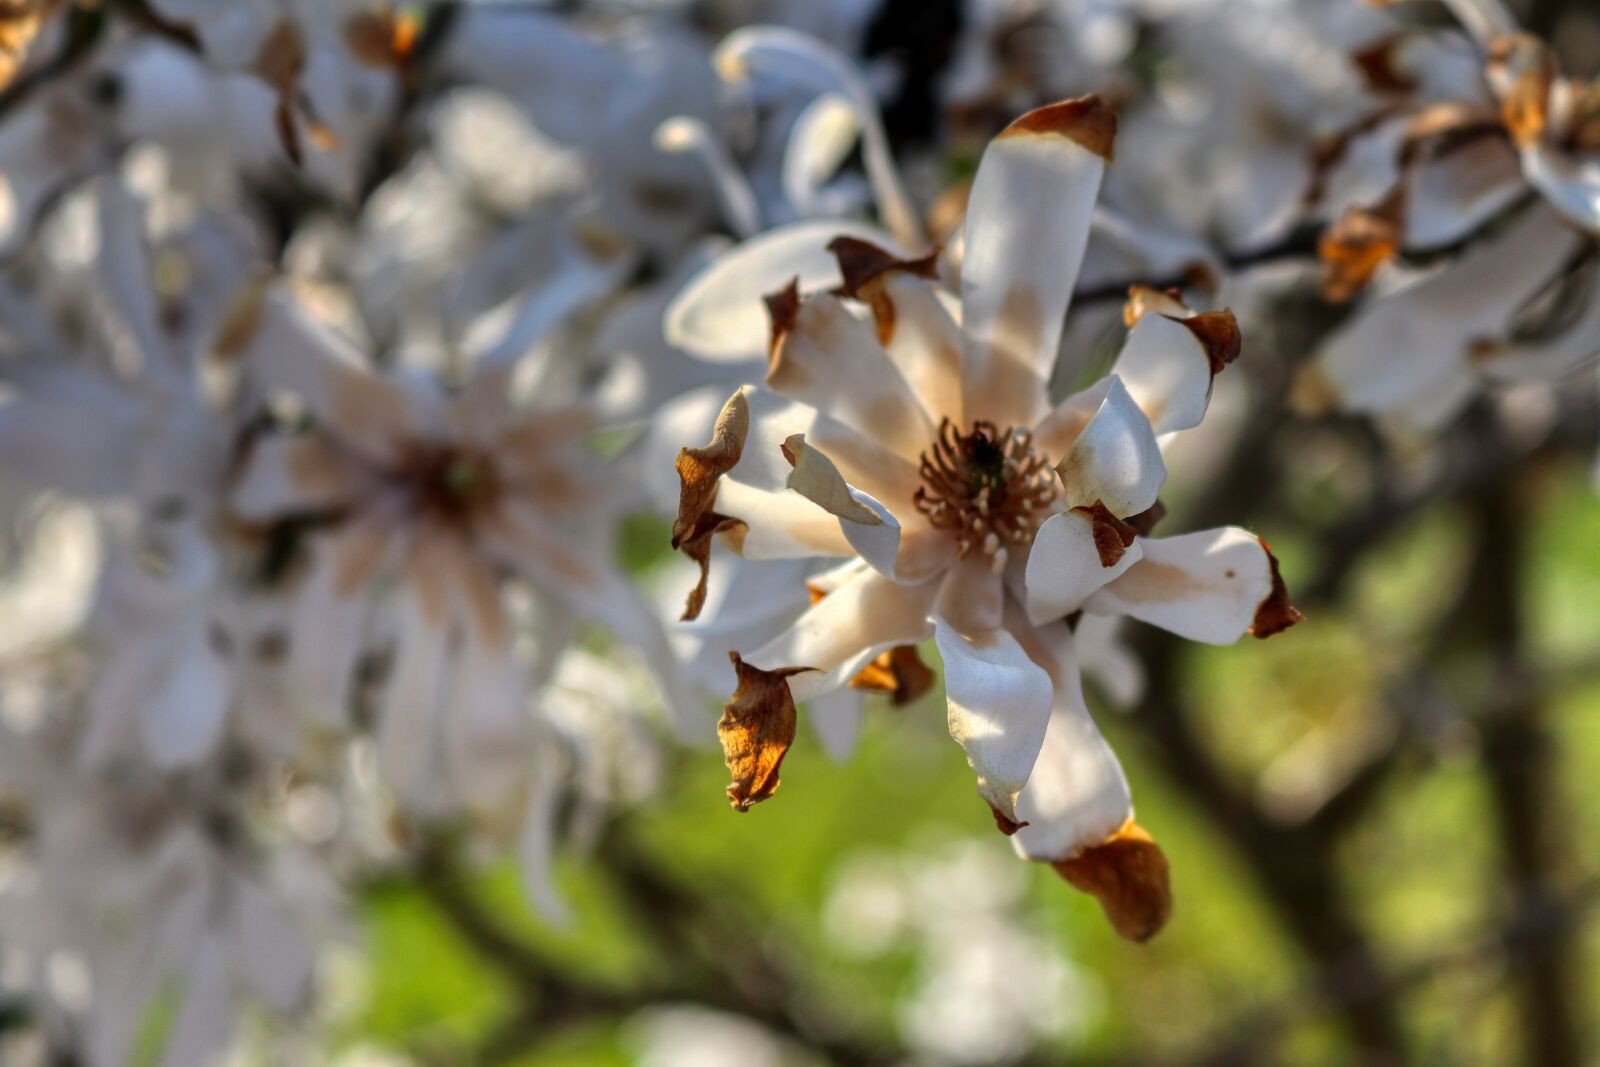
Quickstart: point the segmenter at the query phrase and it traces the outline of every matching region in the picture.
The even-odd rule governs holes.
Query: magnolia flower
[[[934,256],[906,260],[849,236],[831,243],[844,283],[835,291],[802,295],[797,284],[767,298],[773,335],[765,388],[743,387],[722,407],[709,446],[680,452],[681,496],[673,543],[704,568],[684,615],[698,616],[706,595],[705,564],[718,534],[750,559],[834,557],[843,561],[807,581],[815,603],[787,631],[761,647],[732,652],[738,684],[718,726],[733,779],[727,793],[738,811],[772,795],[796,725],[796,705],[850,686],[884,691],[905,703],[932,685],[915,645],[932,637],[943,661],[950,729],[977,775],[979,791],[1023,856],[1053,863],[1070,882],[1099,896],[1119,933],[1142,940],[1158,930],[1168,911],[1165,859],[1134,818],[1126,781],[1082,703],[1069,622],[1080,611],[1132,615],[1197,639],[1221,642],[1276,632],[1296,619],[1269,552],[1254,536],[1232,529],[1150,540],[1164,469],[1156,437],[1195,426],[1203,416],[1213,376],[1239,354],[1239,333],[1230,312],[1193,313],[1166,294],[1138,290],[1127,309],[1132,331],[1111,376],[1053,407],[1046,393],[1103,171],[1111,156],[1116,119],[1102,99],[1087,97],[1030,111],[995,139],[982,159],[967,211],[959,304],[933,286]]]
[[[1530,187],[1574,226],[1600,233],[1600,99],[1585,81],[1561,77],[1553,50],[1545,43],[1521,31],[1497,0],[1453,0],[1451,5],[1468,36],[1446,31],[1393,31],[1367,44],[1353,56],[1380,101],[1367,113],[1328,141],[1318,158],[1319,175],[1310,196],[1344,209],[1321,241],[1326,293],[1335,299],[1349,299],[1402,251],[1443,247],[1469,237],[1517,203]],[[1341,196],[1327,191],[1343,177],[1347,187]],[[1364,171],[1365,182],[1352,182],[1348,175]]]
[[[8,735],[2,781],[9,798],[25,809],[30,827],[0,901],[0,929],[33,975],[41,1006],[49,1017],[77,1020],[70,1040],[86,1063],[127,1063],[149,1012],[163,987],[177,994],[160,1062],[177,1067],[196,1067],[221,1061],[248,1004],[258,1004],[287,1019],[312,1007],[317,948],[337,927],[334,891],[307,854],[260,839],[250,832],[248,792],[217,770],[184,779],[159,779],[144,774],[110,780],[77,775],[44,742]]]
[[[311,539],[309,571],[302,577],[290,632],[290,662],[316,712],[338,723],[346,713],[374,592],[392,582],[395,625],[393,664],[377,727],[379,767],[406,805],[428,816],[459,806],[484,813],[501,810],[525,791],[532,722],[526,710],[529,681],[542,681],[566,633],[581,619],[607,627],[658,670],[670,710],[687,716],[694,702],[680,696],[666,635],[610,558],[618,481],[584,450],[593,415],[581,401],[521,406],[511,397],[513,358],[521,353],[519,324],[451,391],[437,377],[378,373],[341,339],[315,323],[287,292],[271,287],[248,295],[224,342],[246,359],[261,389],[287,391],[303,403],[312,420],[306,432],[268,434],[255,441],[232,504],[240,517],[253,522],[307,520],[327,530]],[[510,585],[534,599],[549,633],[529,670],[506,599]]]

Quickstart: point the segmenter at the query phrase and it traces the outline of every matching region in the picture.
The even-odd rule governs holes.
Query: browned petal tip
[[[837,291],[841,295],[859,299],[865,287],[885,274],[897,271],[909,273],[928,279],[937,279],[937,248],[920,258],[903,259],[870,242],[847,236],[838,236],[827,245],[827,250],[835,256],[841,272],[842,284]]]
[[[687,620],[697,617],[704,604],[711,538],[718,533],[732,533],[744,525],[735,518],[715,513],[714,506],[720,477],[735,466],[741,457],[749,427],[748,404],[741,389],[732,395],[719,414],[710,442],[705,448],[681,448],[675,465],[680,481],[679,512],[672,529],[672,546],[699,564],[699,582],[689,595],[683,618]]]
[[[1238,358],[1242,350],[1242,336],[1235,316],[1228,307],[1220,310],[1201,313],[1177,320],[1189,330],[1203,346],[1213,377]]]
[[[765,671],[745,663],[737,652],[729,652],[737,677],[736,689],[726,704],[717,728],[732,780],[726,791],[733,809],[746,812],[752,805],[772,795],[778,787],[780,766],[795,737],[797,713],[787,679],[810,668],[799,667]]]
[[[1401,243],[1400,220],[1400,190],[1376,208],[1351,207],[1323,232],[1318,243],[1318,255],[1323,267],[1321,287],[1325,298],[1334,303],[1345,303],[1367,286],[1380,268],[1394,259],[1399,254]]]
[[[1016,119],[999,134],[999,138],[1026,135],[1058,135],[1070,139],[1109,162],[1113,159],[1117,121],[1114,109],[1104,98],[1096,94],[1090,95],[1037,108]]]
[[[922,662],[915,645],[904,645],[895,647],[878,656],[855,676],[849,684],[854,688],[887,693],[893,706],[899,707],[917,700],[931,689],[936,676],[932,669]]]
[[[1031,825],[1026,821],[1017,822],[1011,819],[992,803],[989,806],[997,827],[1001,833],[1008,837],[1015,835],[1021,828]]]
[[[1092,505],[1073,507],[1074,511],[1084,514],[1091,521],[1093,538],[1102,566],[1109,568],[1119,562],[1136,537],[1136,531],[1134,527],[1116,517],[1098,498]]]
[[[793,328],[802,304],[797,275],[784,288],[762,297],[768,313],[770,327],[769,336],[769,356],[775,355],[783,339]]]
[[[1303,614],[1292,605],[1286,584],[1281,576],[1279,563],[1266,541],[1258,539],[1268,558],[1272,585],[1268,594],[1258,605],[1253,623],[1248,632],[1257,639],[1264,639],[1286,630],[1304,619]]]
[[[1125,939],[1143,943],[1159,932],[1169,919],[1172,905],[1168,864],[1162,850],[1138,823],[1131,821],[1115,835],[1100,845],[1087,849],[1072,859],[1055,862],[1052,866],[1072,887],[1096,897],[1116,932]]]

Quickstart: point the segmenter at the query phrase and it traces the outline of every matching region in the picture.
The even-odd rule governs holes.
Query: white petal
[[[308,1005],[315,965],[314,955],[302,932],[291,922],[280,897],[240,878],[233,884],[235,919],[234,927],[238,968],[249,989],[274,1011],[288,1015]]]
[[[1108,108],[1094,97],[1031,111],[994,139],[985,151],[973,184],[964,229],[964,256],[961,279],[964,343],[965,416],[970,419],[988,418],[1004,425],[1033,425],[1045,411],[1045,388],[1056,360],[1061,329],[1087,243],[1095,203],[1110,146],[1085,135],[1103,133]],[[1089,139],[1101,149],[1097,152],[1077,138]]]
[[[1156,625],[1188,639],[1215,644],[1230,644],[1242,637],[1253,624],[1258,607],[1272,591],[1269,556],[1258,538],[1241,528],[1226,527],[1167,538],[1141,538],[1145,556],[1137,564],[1089,598],[1084,609],[1093,613],[1126,615]]]
[[[837,297],[822,293],[804,301],[793,322],[779,341],[766,377],[767,386],[782,395],[807,404],[836,419],[910,461],[915,461],[934,438],[934,428],[906,382],[879,342],[872,326],[853,315]]]
[[[866,570],[828,594],[802,614],[789,629],[743,659],[763,671],[792,667],[808,667],[816,670],[791,677],[788,684],[795,700],[810,700],[848,683],[872,658],[896,646],[919,643],[933,633],[929,618],[933,589],[929,586],[903,586],[875,572]]]
[[[1533,144],[1522,150],[1523,167],[1529,181],[1542,192],[1550,205],[1573,222],[1592,233],[1600,233],[1600,164],[1591,161],[1582,163],[1575,162],[1540,144]]]
[[[744,391],[749,413],[749,431],[739,462],[728,472],[731,477],[752,487],[778,493],[785,491],[793,468],[782,450],[785,442],[795,434],[803,434],[809,444],[827,455],[846,481],[881,502],[904,502],[908,507],[921,480],[915,463],[892,452],[865,435],[806,405],[786,399],[766,389],[746,387]]]
[[[970,642],[941,619],[936,620],[935,636],[944,667],[950,734],[964,748],[969,763],[977,775],[980,795],[1007,818],[1017,821],[1016,800],[1029,778],[1042,745],[1051,713],[1052,683],[1047,672],[1032,661],[1011,633],[999,629]]]
[[[826,754],[835,761],[842,763],[849,759],[859,739],[864,715],[864,693],[851,688],[840,688],[831,693],[811,698],[802,711],[812,725]]]
[[[534,913],[554,924],[564,925],[570,922],[570,912],[555,882],[555,838],[562,784],[565,778],[564,765],[552,731],[544,729],[534,747],[535,761],[530,773],[530,789],[517,850],[524,896]]]
[[[447,631],[430,623],[423,608],[414,595],[402,597],[393,676],[389,679],[377,729],[378,767],[383,778],[402,805],[424,815],[438,815],[442,797],[439,762],[440,728],[449,645]]]
[[[892,249],[895,242],[877,228],[841,220],[811,220],[779,227],[743,243],[713,261],[689,283],[669,305],[663,324],[668,342],[706,360],[730,362],[763,359],[768,351],[770,325],[763,298],[797,279],[803,293],[841,284],[836,258],[825,247],[838,235],[855,237]]]
[[[1139,408],[1143,411],[1156,435],[1199,426],[1208,406],[1213,376],[1206,348],[1189,328],[1164,314],[1145,314],[1134,324],[1112,370]]]
[[[1124,518],[1141,513],[1153,506],[1165,478],[1165,467],[1151,425],[1119,379],[1113,378],[1105,400],[1057,467],[1068,507],[1091,506],[1098,500],[1117,517]]]
[[[185,991],[161,1055],[161,1067],[206,1067],[220,1062],[235,1029],[238,1007],[234,994],[225,939],[215,934],[202,934],[196,955],[187,969]]]
[[[934,426],[946,417],[959,427],[968,425],[962,407],[961,331],[935,287],[923,278],[895,271],[882,280],[882,295],[893,310],[892,332],[885,347],[891,360],[905,379]]]
[[[156,765],[164,769],[192,766],[212,752],[220,739],[231,691],[231,674],[226,664],[209,646],[204,630],[195,632],[194,639],[178,647],[170,661],[167,674],[145,708],[141,721],[143,743],[146,752]]]
[[[1056,653],[1060,667],[1046,734],[1029,779],[1017,803],[1017,820],[1028,823],[1012,837],[1013,846],[1022,857],[1040,861],[1056,861],[1070,858],[1085,848],[1098,845],[1120,830],[1133,814],[1130,790],[1115,754],[1099,732],[1085,704],[1077,664],[1069,648]]]
[[[1081,608],[1088,596],[1127,570],[1142,557],[1141,540],[1135,539],[1116,563],[1109,567],[1103,565],[1094,540],[1092,520],[1083,512],[1070,511],[1050,517],[1038,530],[1028,558],[1025,580],[1028,619],[1036,624],[1063,617]]]

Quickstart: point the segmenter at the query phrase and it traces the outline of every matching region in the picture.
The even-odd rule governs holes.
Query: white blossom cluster
[[[348,928],[350,888],[446,839],[485,859],[514,856],[533,907],[559,920],[552,856],[661,787],[664,751],[722,737],[739,809],[770,796],[799,715],[841,759],[877,701],[910,702],[941,679],[952,733],[1015,850],[1100,898],[1119,933],[1142,941],[1166,920],[1166,859],[1134,816],[1128,780],[1088,711],[1082,677],[1125,705],[1143,685],[1119,627],[1129,617],[1211,644],[1279,632],[1298,619],[1266,544],[1241,528],[1159,530],[1163,492],[1205,481],[1207,456],[1235,439],[1261,379],[1295,367],[1297,400],[1372,414],[1413,444],[1506,380],[1564,390],[1600,349],[1600,98],[1492,0],[1451,0],[1451,20],[1341,0],[968,0],[941,33],[893,0],[389,4],[357,0],[11,0],[0,2],[0,620],[0,797],[9,854],[0,899],[0,983],[35,1019],[41,1045],[92,1067],[123,1065],[152,1012],[170,1012],[162,1065],[216,1064],[255,1011],[282,1025],[316,1016],[321,965]],[[1000,956],[932,962],[913,1012],[972,1037],[941,1005],[1015,956],[1062,987],[1085,979],[978,912],[930,926],[980,925]],[[1349,314],[1309,352],[1258,352],[1250,338],[1283,292],[1316,277]],[[642,579],[619,561],[645,514],[693,560]],[[1305,262],[1281,269],[1309,226]]]

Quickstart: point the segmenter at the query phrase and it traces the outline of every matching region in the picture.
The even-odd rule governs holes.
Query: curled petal
[[[787,679],[810,668],[794,667],[766,672],[745,663],[736,652],[729,653],[737,675],[737,688],[726,704],[717,728],[732,779],[727,791],[732,807],[745,812],[754,804],[772,795],[778,787],[780,766],[796,734],[796,710]]]
[[[1165,467],[1150,422],[1119,379],[1112,378],[1105,399],[1056,468],[1064,488],[1068,507],[1102,505],[1117,517],[1138,514],[1153,506],[1165,478]]]
[[[1131,821],[1112,838],[1069,859],[1055,862],[1051,865],[1072,886],[1097,898],[1116,932],[1125,939],[1137,942],[1148,941],[1166,924],[1172,910],[1168,863],[1160,847],[1138,823]]]
[[[994,630],[971,641],[941,619],[935,623],[935,638],[944,663],[950,734],[965,750],[970,767],[977,773],[979,793],[997,811],[1015,823],[1027,821],[1017,815],[1017,799],[1027,781],[1044,740],[1052,706],[1052,682],[1048,673],[1032,661],[1014,636],[1004,630]]]

